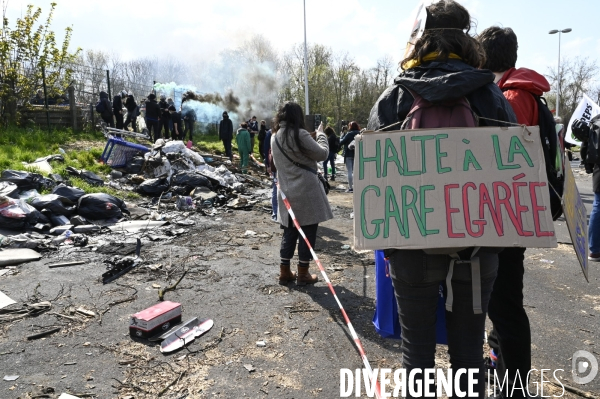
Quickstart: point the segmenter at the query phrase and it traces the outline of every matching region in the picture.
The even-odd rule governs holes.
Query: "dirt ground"
[[[14,274],[0,276],[0,290],[18,302],[13,308],[48,300],[52,306],[40,314],[9,315],[15,319],[0,319],[0,367],[3,375],[20,375],[16,381],[0,381],[0,398],[56,398],[64,391],[80,397],[115,398],[335,398],[340,396],[340,368],[361,369],[362,363],[338,307],[325,283],[303,287],[277,285],[281,229],[265,210],[270,203],[266,202],[249,211],[235,210],[207,217],[194,212],[188,216],[196,225],[183,227],[189,232],[180,236],[166,237],[167,232],[181,227],[173,223],[156,230],[164,237],[154,242],[144,235],[141,254],[145,261],[143,266],[106,285],[99,278],[106,268],[104,262],[115,253],[100,253],[102,244],[126,251],[140,234],[122,233],[95,236],[87,248],[70,248],[45,254],[42,260],[17,266]],[[338,189],[329,194],[336,218],[320,225],[316,250],[361,340],[372,367],[401,368],[400,342],[381,338],[375,331],[372,322],[375,303],[373,253],[359,253],[341,247],[352,244],[351,196]],[[162,355],[157,344],[128,337],[128,324],[130,315],[158,302],[158,290],[178,281],[184,269],[189,270],[175,291],[165,293],[165,299],[182,303],[184,321],[194,316],[214,319],[213,329],[178,352]],[[87,260],[84,265],[51,269],[46,266],[59,260]],[[27,340],[27,336],[51,327],[60,327],[61,331],[43,339]],[[438,366],[448,366],[445,347],[439,347]],[[94,317],[76,311],[80,308],[94,312]],[[266,347],[257,347],[257,341],[265,341]]]

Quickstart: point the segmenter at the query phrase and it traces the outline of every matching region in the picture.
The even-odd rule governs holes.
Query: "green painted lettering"
[[[449,167],[442,167],[442,161],[441,163],[442,158],[447,157],[447,153],[445,152],[441,152],[441,148],[440,147],[442,138],[443,139],[448,138],[448,134],[439,134],[435,136],[436,142],[436,150],[437,166],[437,170],[438,174],[442,174],[445,173],[450,172],[453,170]]]
[[[428,235],[439,234],[439,229],[434,229],[430,230],[426,229],[427,223],[427,213],[431,213],[435,210],[432,208],[426,208],[426,192],[429,191],[435,190],[435,186],[431,185],[420,186],[420,213],[422,222],[425,227],[425,236]]]
[[[371,224],[375,225],[375,230],[373,234],[370,234],[367,228],[366,214],[365,209],[365,196],[368,191],[374,191],[376,196],[379,197],[380,195],[380,191],[379,187],[373,185],[369,185],[362,191],[361,196],[361,204],[360,209],[361,215],[361,229],[363,236],[367,239],[374,239],[378,237],[380,233],[380,224],[385,221],[382,219],[376,219],[371,221]]]
[[[387,185],[385,195],[385,217],[384,238],[388,238],[389,236],[390,219],[392,218],[396,219],[396,223],[399,231],[401,235],[407,237],[408,226],[405,226],[401,218],[400,214],[400,210],[392,187],[388,186]]]
[[[361,139],[358,143],[359,153],[359,180],[364,180],[365,163],[370,162],[375,162],[376,168],[376,174],[377,178],[381,178],[381,172],[380,165],[381,161],[380,140],[376,140],[375,149],[376,147],[376,152],[374,157],[365,157],[363,149],[363,142]]]
[[[511,138],[508,157],[508,162],[513,164],[515,154],[521,154],[527,163],[529,167],[533,167],[534,165],[528,153],[520,140],[518,136],[512,136]]]
[[[498,170],[515,169],[521,168],[520,167],[520,165],[504,165],[502,159],[501,152],[498,135],[492,135],[495,156]]]
[[[391,139],[387,138],[385,141],[384,154],[383,177],[387,177],[388,165],[389,162],[393,162],[396,166],[399,174],[403,176],[403,170],[400,164],[400,159],[399,161],[398,153]]]
[[[401,153],[403,160],[403,165],[404,175],[406,176],[410,176],[419,175],[422,173],[419,171],[413,171],[409,170],[408,160],[407,157],[406,143],[406,139],[405,135],[400,137],[401,149]]]
[[[467,149],[465,153],[465,157],[463,165],[463,171],[468,171],[471,164],[475,169],[476,170],[482,170],[482,168],[478,162],[474,155],[470,149]]]
[[[421,141],[421,153],[422,169],[421,171],[424,175],[426,172],[426,146],[425,142],[428,140],[432,140],[436,137],[433,135],[427,135],[423,136],[415,136],[411,138],[411,141]]]

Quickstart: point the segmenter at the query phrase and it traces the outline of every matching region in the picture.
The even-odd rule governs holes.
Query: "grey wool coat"
[[[285,124],[280,121],[280,129],[271,139],[271,149],[274,163],[277,169],[277,178],[279,183],[278,196],[278,222],[288,228],[289,215],[286,207],[282,200],[281,191],[285,194],[300,225],[310,225],[319,223],[333,218],[333,214],[322,184],[316,174],[296,166],[281,152],[275,141],[277,140],[287,155],[296,162],[317,170],[317,162],[321,162],[327,159],[329,152],[327,136],[321,132],[317,132],[316,142],[306,130],[300,130],[300,139],[305,149],[305,153],[301,153],[290,137],[283,142],[282,138],[285,133]]]

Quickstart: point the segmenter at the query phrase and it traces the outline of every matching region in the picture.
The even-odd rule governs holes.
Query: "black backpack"
[[[545,98],[538,96],[532,94],[534,97],[538,106],[539,122],[540,134],[545,161],[547,178],[549,183],[550,199],[550,203],[553,220],[557,220],[563,213],[561,197],[562,198],[564,187],[564,175],[557,164],[557,157],[559,152],[558,135],[556,131],[556,123],[552,114],[547,105]]]
[[[336,135],[335,144],[335,146],[332,152],[337,153],[341,150],[340,137]]]

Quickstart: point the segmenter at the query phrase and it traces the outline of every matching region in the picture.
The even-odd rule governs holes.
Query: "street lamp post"
[[[557,89],[556,108],[556,112],[555,116],[560,116],[559,113],[560,102],[561,88],[561,83],[560,60],[560,51],[561,37],[561,33],[568,33],[572,31],[571,27],[566,29],[558,30],[555,29],[550,31],[549,30],[549,34],[554,34],[558,33],[559,35],[558,67],[557,78],[558,83],[557,84]]]
[[[308,115],[310,114],[309,109],[309,102],[308,79],[308,59],[307,50],[306,27],[306,0],[304,0],[304,61],[305,93],[305,114]]]

